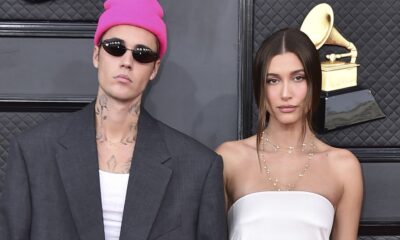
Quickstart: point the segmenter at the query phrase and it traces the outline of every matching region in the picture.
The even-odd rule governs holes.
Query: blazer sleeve
[[[212,163],[203,187],[201,200],[200,205],[198,222],[197,235],[196,239],[201,240],[223,240],[227,239],[227,230],[225,210],[223,180],[223,167],[222,160],[219,155]]]
[[[7,162],[5,183],[0,200],[0,239],[15,240],[28,240],[30,234],[31,212],[29,179],[25,162],[23,155],[19,146],[16,140],[12,140]]]

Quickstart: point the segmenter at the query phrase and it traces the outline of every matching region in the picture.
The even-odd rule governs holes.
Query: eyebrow
[[[106,39],[104,40],[108,42],[112,42],[114,41],[119,42],[125,46],[125,42],[124,40],[117,37],[111,37],[113,38]],[[154,52],[157,52],[157,50],[155,51],[153,50],[148,46],[144,44],[140,44],[140,43],[136,45],[135,44],[135,48],[139,47],[142,48],[147,48]]]
[[[125,41],[122,39],[115,37],[111,37],[113,38],[105,39],[105,40],[109,42],[116,41],[121,42],[119,43],[125,44]]]
[[[298,70],[293,71],[289,74],[293,75],[299,73],[304,73],[304,69],[300,69]],[[267,73],[267,78],[268,76],[279,77],[279,74],[271,73]]]

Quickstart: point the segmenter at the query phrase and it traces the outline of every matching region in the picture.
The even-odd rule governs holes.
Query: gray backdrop
[[[160,1],[165,6],[166,20],[169,27],[169,48],[158,79],[153,83],[145,104],[154,115],[213,148],[227,139],[236,139],[237,135],[238,82],[238,10],[239,1],[223,0],[216,1],[212,0],[194,1],[181,0],[167,1]]]

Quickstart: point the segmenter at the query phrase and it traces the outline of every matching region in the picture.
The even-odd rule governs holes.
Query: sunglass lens
[[[104,46],[105,51],[114,56],[123,56],[126,51],[126,49],[122,44],[118,43],[106,43],[102,45]]]
[[[132,51],[133,57],[135,60],[141,63],[148,63],[156,61],[158,58],[158,54],[154,52],[150,49],[142,47],[138,47]]]

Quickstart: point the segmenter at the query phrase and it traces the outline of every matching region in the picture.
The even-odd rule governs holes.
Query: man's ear
[[[98,68],[99,60],[99,53],[100,49],[99,46],[94,46],[92,59],[93,63],[93,66],[96,68]]]
[[[156,77],[159,70],[161,60],[159,59],[155,62],[152,74],[150,76],[150,81],[154,79],[156,78],[154,77]]]

